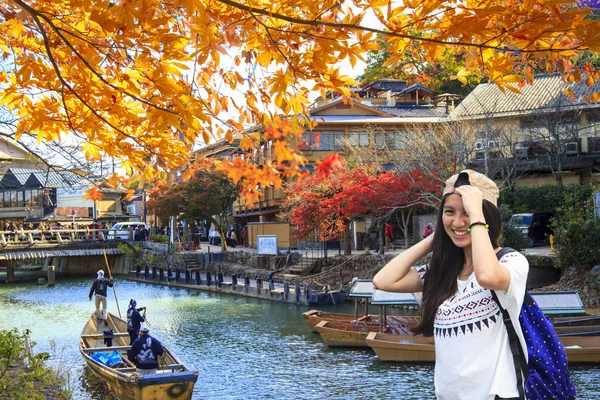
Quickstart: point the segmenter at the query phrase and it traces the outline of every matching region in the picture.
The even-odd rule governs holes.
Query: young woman
[[[518,398],[517,381],[507,333],[499,306],[493,301],[490,289],[495,291],[503,307],[508,310],[512,320],[517,321],[523,301],[529,265],[526,258],[518,252],[507,253],[499,261],[495,253],[500,250],[498,242],[501,231],[500,215],[497,208],[498,188],[492,180],[474,171],[466,170],[448,179],[444,191],[434,233],[390,261],[373,279],[374,286],[381,290],[397,292],[422,292],[422,323],[414,329],[414,333],[435,337],[436,364],[435,369],[435,391],[438,399],[475,400],[486,400]],[[432,255],[430,264],[412,269],[415,263],[430,251]],[[523,346],[525,345],[519,324],[514,325]]]

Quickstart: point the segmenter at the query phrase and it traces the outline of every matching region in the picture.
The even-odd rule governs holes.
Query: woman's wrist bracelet
[[[485,227],[486,230],[489,230],[489,224],[486,223],[481,221],[478,221],[471,223],[467,231],[470,233],[474,227],[479,226]]]

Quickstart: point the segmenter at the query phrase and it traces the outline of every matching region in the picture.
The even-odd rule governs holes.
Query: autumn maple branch
[[[33,14],[32,17],[37,25],[44,40],[44,46],[50,61],[60,81],[85,107],[89,109],[92,114],[100,120],[125,137],[130,139],[145,149],[151,154],[158,155],[155,150],[139,141],[134,137],[126,133],[111,123],[97,112],[94,108],[83,99],[80,95],[64,78],[52,54],[49,44],[48,37],[37,15]]]
[[[320,20],[305,20],[262,9],[241,4],[231,0],[216,0],[219,2],[247,12],[260,14],[269,17],[301,25],[320,26],[325,26],[340,29],[363,31],[375,33],[381,35],[421,41],[443,45],[462,46],[472,48],[490,49],[500,51],[526,53],[539,53],[541,50],[510,49],[506,49],[502,47],[483,44],[458,41],[450,41],[412,35],[389,31],[352,24],[331,22]],[[573,48],[555,48],[551,49],[547,49],[544,51],[554,52],[571,51]]]
[[[114,85],[109,82],[97,71],[91,65],[62,33],[64,32],[78,39],[83,40],[83,39],[69,31],[58,27],[45,15],[34,9],[20,0],[12,0],[29,13],[33,17],[39,17],[43,19],[62,40],[65,44],[82,63],[102,82],[114,90],[124,94],[133,99],[149,106],[168,113],[176,114],[176,112],[159,106],[159,105],[152,103]],[[96,47],[96,45],[84,39],[84,41],[94,47]],[[41,30],[42,28],[38,25]]]

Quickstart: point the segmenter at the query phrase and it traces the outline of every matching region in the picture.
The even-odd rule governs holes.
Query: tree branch
[[[535,53],[539,53],[539,50],[508,49],[497,46],[492,46],[481,43],[481,44],[457,41],[449,41],[432,38],[420,37],[412,35],[372,28],[354,24],[330,22],[319,20],[306,20],[288,16],[270,11],[241,4],[231,0],[216,0],[219,2],[247,12],[260,14],[269,17],[301,25],[320,26],[325,26],[333,28],[364,31],[379,34],[384,36],[388,36],[421,41],[443,45],[462,46],[469,48],[491,49],[503,52]],[[571,48],[555,48],[544,50],[551,52],[560,52],[574,50]]]

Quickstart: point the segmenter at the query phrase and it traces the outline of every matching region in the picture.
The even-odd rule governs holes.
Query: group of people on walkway
[[[158,357],[163,355],[164,351],[160,341],[150,335],[148,326],[142,326],[142,323],[147,322],[146,317],[146,307],[137,307],[137,303],[135,299],[130,299],[127,315],[127,329],[130,339],[130,343],[131,347],[128,353],[128,359],[136,365],[137,372],[143,375],[147,375],[154,374],[159,366],[158,361]],[[109,287],[114,287],[114,280],[105,278],[103,269],[97,272],[97,277],[93,282],[89,294],[90,302],[95,295],[95,312],[96,320],[100,323],[107,321],[107,292]]]

